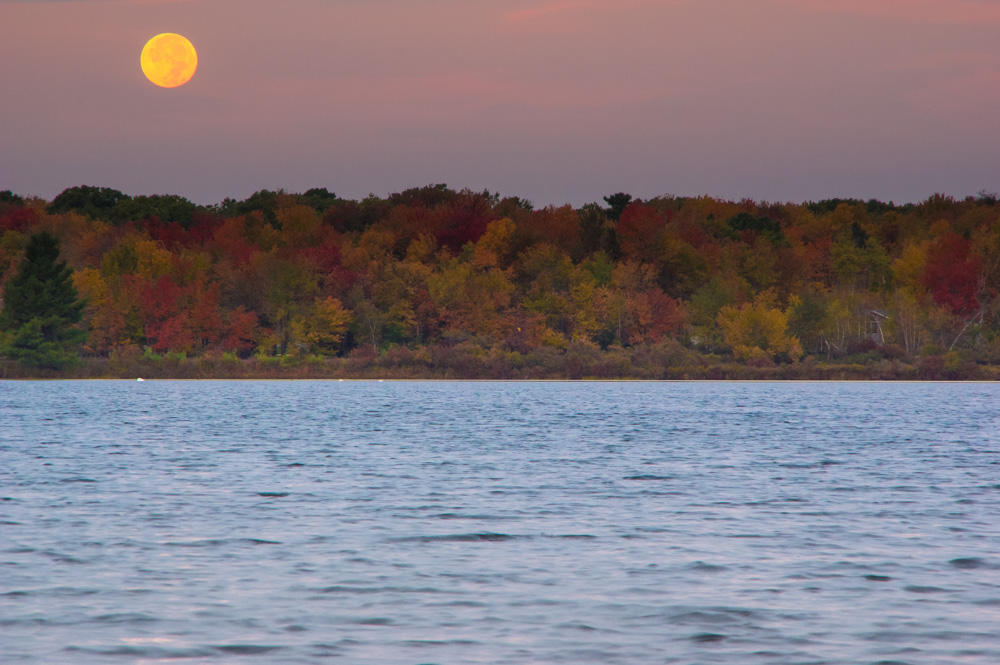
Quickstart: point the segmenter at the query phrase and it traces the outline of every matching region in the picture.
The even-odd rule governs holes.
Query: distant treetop
[[[2,190],[0,193],[0,204],[4,204],[23,205],[24,201],[23,197],[19,196],[8,190]]]
[[[48,207],[48,213],[76,212],[95,219],[99,219],[111,222],[115,208],[119,202],[129,197],[120,191],[111,188],[82,185],[66,189],[54,198]]]

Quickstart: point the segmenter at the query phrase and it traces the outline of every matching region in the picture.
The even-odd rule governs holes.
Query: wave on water
[[[478,533],[449,534],[439,535],[426,535],[391,538],[390,541],[399,543],[408,542],[437,543],[435,542],[502,542],[520,539],[528,539],[532,536],[515,535],[487,532],[482,532]]]
[[[220,547],[230,545],[249,545],[253,546],[270,545],[278,545],[282,544],[281,542],[254,538],[227,538],[225,539],[205,539],[190,541],[171,541],[162,544],[167,547],[192,548],[201,548]]]

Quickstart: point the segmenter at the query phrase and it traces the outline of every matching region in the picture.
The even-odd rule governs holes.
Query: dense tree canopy
[[[710,364],[728,360],[759,365],[800,363],[809,356],[844,362],[939,362],[959,366],[1000,363],[1000,203],[987,193],[960,201],[940,194],[910,205],[844,199],[792,204],[665,196],[642,201],[620,191],[583,207],[535,207],[524,199],[433,185],[360,200],[343,199],[322,187],[301,194],[264,190],[207,208],[173,195],[129,196],[110,188],[73,187],[48,202],[0,192],[0,278],[8,336],[42,315],[28,306],[53,296],[26,295],[41,284],[58,285],[63,330],[80,321],[89,334],[83,354],[96,358],[144,351],[204,356],[417,358],[434,365],[463,354],[506,368],[529,362],[595,366],[626,349],[630,354],[661,353],[660,361]],[[17,266],[40,265],[38,252],[53,254],[52,242],[39,240],[42,231],[61,241],[66,266],[47,259],[47,277],[30,278]],[[70,283],[87,301],[83,309],[66,288]]]

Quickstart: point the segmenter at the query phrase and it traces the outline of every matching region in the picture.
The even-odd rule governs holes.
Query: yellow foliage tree
[[[321,224],[319,217],[314,209],[309,206],[284,201],[277,211],[276,216],[280,229],[280,243],[287,247],[306,247],[317,243],[317,237]]]
[[[106,355],[119,346],[131,342],[126,317],[128,299],[120,289],[118,300],[99,270],[92,268],[86,268],[73,274],[74,287],[86,303],[84,311],[84,320],[89,322],[90,329],[87,341],[84,345],[84,350],[89,353]]]
[[[504,271],[496,269],[478,270],[469,263],[460,263],[457,259],[453,259],[440,270],[428,279],[428,292],[450,326],[478,335],[503,334],[507,329],[504,315],[511,302],[514,286]]]
[[[473,252],[472,263],[477,267],[482,268],[499,267],[505,255],[510,252],[510,244],[516,227],[510,218],[503,218],[489,223],[483,236],[476,242]]]
[[[585,268],[577,267],[572,272],[570,282],[570,297],[572,320],[572,328],[571,339],[575,341],[591,339],[599,330],[598,313],[596,305],[598,286],[595,278]]]
[[[898,285],[910,295],[921,299],[926,290],[921,281],[927,260],[927,250],[929,242],[920,243],[908,243],[904,248],[899,258],[892,261],[892,269]]]
[[[335,355],[338,351],[342,340],[351,320],[350,314],[337,299],[330,297],[318,300],[302,315],[295,318],[290,325],[291,348],[299,352],[308,352],[321,355]]]
[[[728,305],[719,310],[717,321],[723,332],[725,343],[732,348],[734,355],[738,358],[747,360],[768,358],[773,359],[785,357],[794,361],[800,358],[803,352],[800,341],[788,333],[788,313],[775,306],[773,295],[769,292],[765,292],[751,303],[746,303],[740,306]]]
[[[396,237],[392,232],[371,228],[361,235],[356,244],[342,247],[344,268],[357,272],[379,270],[381,266],[394,262],[393,249],[396,242]]]

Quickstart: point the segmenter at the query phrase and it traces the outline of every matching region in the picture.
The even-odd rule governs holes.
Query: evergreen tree
[[[63,262],[59,262],[59,243],[51,234],[43,232],[31,237],[18,272],[6,286],[0,320],[0,353],[27,365],[59,369],[76,361],[79,347],[86,338],[86,332],[74,326],[81,321],[84,303],[80,300],[71,280],[72,270]]]

